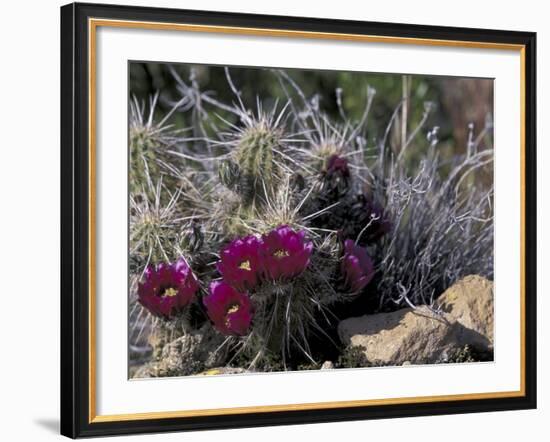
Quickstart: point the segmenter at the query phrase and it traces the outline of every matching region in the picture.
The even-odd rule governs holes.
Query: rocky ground
[[[493,360],[494,334],[494,309],[493,282],[475,274],[464,278],[447,289],[431,306],[418,306],[385,313],[380,313],[349,318],[341,321],[338,326],[338,334],[343,349],[337,360],[328,360],[318,366],[306,366],[302,369],[330,369],[344,367],[389,366],[416,364],[489,361]],[[153,348],[152,361],[131,370],[131,376],[136,378],[172,376],[233,374],[246,372],[245,368],[224,366],[226,355],[222,348],[223,337],[212,332],[211,328],[207,326],[195,333],[182,336],[170,342],[165,342],[156,335],[152,335],[151,343]]]

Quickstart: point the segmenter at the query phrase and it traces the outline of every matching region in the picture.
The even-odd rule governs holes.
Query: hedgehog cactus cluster
[[[140,326],[138,338],[182,317],[188,318],[185,333],[208,326],[225,337],[228,364],[237,363],[258,369],[275,355],[286,368],[296,366],[296,359],[318,364],[311,340],[324,340],[324,345],[332,345],[338,319],[333,311],[362,297],[382,306],[402,303],[379,290],[397,287],[397,281],[399,253],[406,259],[416,253],[400,235],[400,228],[416,220],[411,208],[397,206],[398,200],[417,198],[414,209],[423,205],[419,199],[429,191],[406,175],[404,166],[390,160],[396,156],[385,149],[371,164],[363,134],[372,93],[363,119],[355,125],[329,122],[325,115],[306,100],[301,104],[290,97],[286,106],[274,105],[266,112],[258,101],[256,112],[246,108],[236,90],[238,104],[224,105],[210,100],[214,109],[229,112],[231,121],[223,119],[226,128],[213,134],[201,129],[193,137],[176,136],[164,120],[156,125],[142,116],[144,110],[135,104],[131,124],[130,223],[131,293],[152,320],[147,326],[142,313],[134,313]],[[180,78],[176,79],[186,97],[210,97]],[[411,290],[423,290],[420,285],[433,280],[412,274],[407,283]],[[278,78],[290,89],[298,87],[282,72]],[[205,117],[197,101],[185,108]],[[432,218],[441,212],[437,205],[425,205],[424,210],[434,210]],[[486,235],[486,229],[468,229],[474,235]],[[445,266],[446,253],[438,253],[439,264]],[[446,235],[455,231],[442,225]],[[452,211],[448,219],[461,219]],[[418,169],[423,173],[429,169],[423,164]],[[178,102],[169,114],[179,110]],[[228,74],[229,86],[235,88]],[[395,169],[389,176],[389,165]]]
[[[158,246],[147,244],[153,251],[161,247],[163,259],[158,259],[158,253],[151,253],[154,263],[147,266],[138,284],[138,300],[151,314],[166,322],[187,314],[192,303],[198,304],[206,318],[219,333],[235,339],[236,353],[244,353],[260,367],[264,355],[276,353],[285,360],[298,351],[313,359],[308,339],[312,333],[325,333],[323,329],[329,327],[331,304],[347,302],[360,295],[368,296],[366,289],[375,272],[373,262],[366,248],[355,244],[355,237],[343,235],[344,230],[327,225],[320,229],[318,219],[329,215],[333,199],[344,198],[351,189],[352,175],[346,157],[333,154],[319,164],[318,171],[307,166],[300,140],[293,143],[293,136],[285,133],[281,123],[286,118],[273,112],[252,117],[246,116],[243,126],[227,136],[228,155],[217,162],[210,175],[218,181],[205,203],[211,204],[211,212],[202,214],[204,229],[210,231],[208,244],[203,238],[200,247],[167,247],[158,234]],[[196,225],[183,229],[183,235],[196,235]],[[326,207],[320,207],[319,199],[321,194],[330,200]],[[214,263],[201,259],[200,255],[218,256]],[[225,211],[227,223],[215,216],[221,210]],[[299,191],[294,183],[298,175],[303,182]],[[144,229],[136,221],[134,233]],[[241,223],[238,230],[232,228],[237,219]],[[235,237],[235,231],[246,234]]]

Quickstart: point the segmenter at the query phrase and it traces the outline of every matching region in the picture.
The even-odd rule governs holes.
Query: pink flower
[[[263,241],[262,247],[263,257],[264,274],[269,278],[275,280],[291,278],[300,274],[305,270],[308,265],[313,248],[313,243],[305,240],[305,232],[301,231],[297,233],[293,229],[286,225],[281,225],[262,237]]]
[[[331,196],[331,198],[337,198],[344,195],[348,189],[351,176],[348,164],[348,160],[344,157],[333,153],[327,160],[324,172],[323,189],[324,193]]]
[[[350,177],[350,173],[348,165],[348,160],[344,157],[340,156],[336,154],[334,154],[329,157],[327,161],[326,172],[327,177],[331,178],[335,176],[338,176],[344,179],[348,179]]]
[[[374,266],[372,261],[365,248],[358,246],[354,241],[347,239],[344,244],[344,254],[341,269],[344,279],[346,289],[352,292],[357,292],[363,289],[372,279],[374,275]]]
[[[209,295],[203,298],[203,302],[207,310],[207,314],[214,324],[215,328],[221,333],[225,335],[235,335],[240,336],[245,335],[250,327],[252,321],[253,309],[248,295],[237,291],[226,282],[215,281],[210,284]]]
[[[142,306],[149,310],[153,315],[167,319],[171,319],[180,311],[192,302],[199,287],[196,277],[184,259],[180,258],[178,261],[172,264],[168,263],[161,263],[156,266],[150,266],[145,270],[143,281],[138,284],[138,299]]]
[[[221,259],[217,264],[217,268],[224,280],[238,290],[245,291],[253,289],[257,284],[261,269],[261,258],[260,254],[261,240],[251,235],[243,238],[239,238],[233,241],[223,249],[220,255]]]

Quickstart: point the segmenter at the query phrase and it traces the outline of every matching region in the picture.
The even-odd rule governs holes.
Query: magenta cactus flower
[[[209,294],[203,298],[203,303],[207,310],[207,314],[214,324],[215,328],[221,333],[225,335],[231,335],[242,336],[247,333],[252,321],[253,315],[253,308],[248,294],[238,292],[235,288],[222,281],[213,281],[210,285]]]
[[[174,263],[161,263],[156,266],[148,266],[145,271],[143,280],[138,285],[138,299],[141,305],[154,315],[160,317],[167,319],[171,319],[179,312],[190,304],[194,299],[199,286],[198,282],[193,272],[184,259],[180,258]]]
[[[348,165],[348,160],[344,157],[340,156],[335,153],[328,158],[327,163],[326,170],[326,174],[328,177],[339,176],[346,179],[350,177],[350,173]]]
[[[345,157],[335,154],[334,154],[327,158],[325,169],[323,173],[324,178],[323,183],[323,191],[331,198],[337,198],[345,194],[348,190],[351,177],[350,171],[348,165],[348,161]]]
[[[266,277],[275,280],[286,279],[294,277],[302,273],[308,265],[313,248],[313,243],[306,240],[304,231],[296,232],[290,227],[286,225],[282,225],[263,236],[263,242],[262,246],[264,273]]]
[[[261,259],[260,250],[262,241],[254,236],[250,235],[243,238],[239,238],[233,241],[223,249],[220,255],[221,260],[217,264],[217,268],[224,280],[236,289],[240,291],[247,291],[252,289],[257,285],[261,270]]]
[[[352,292],[357,292],[363,289],[372,279],[374,275],[374,267],[373,262],[366,249],[358,245],[353,241],[348,239],[344,243],[344,254],[341,267],[342,272],[346,289]]]

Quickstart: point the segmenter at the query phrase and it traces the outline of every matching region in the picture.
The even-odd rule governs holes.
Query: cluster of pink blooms
[[[313,243],[307,239],[304,231],[297,232],[287,225],[281,225],[260,238],[252,235],[233,240],[221,252],[217,268],[222,277],[222,281],[213,281],[210,285],[208,295],[203,298],[203,303],[210,319],[221,334],[241,336],[246,334],[250,328],[254,313],[254,308],[249,293],[264,281],[278,282],[287,281],[301,274],[308,267],[313,249]],[[170,319],[194,300],[199,287],[196,277],[186,262],[182,258],[173,264],[161,264],[147,268],[144,275],[144,281],[138,285],[138,296],[140,303],[156,316]],[[346,290],[357,292],[366,286],[372,279],[374,272],[372,261],[364,248],[357,246],[352,240],[346,240],[344,247],[344,254],[341,269]]]
[[[288,280],[301,274],[308,266],[314,243],[305,239],[305,231],[296,232],[288,226],[281,225],[260,238],[251,235],[233,240],[222,250],[217,267],[224,281],[211,283],[209,295],[204,298],[204,302],[207,312],[215,327],[223,334],[243,335],[247,332],[251,324],[253,315],[253,307],[247,292],[253,290],[261,281],[281,281]]]

